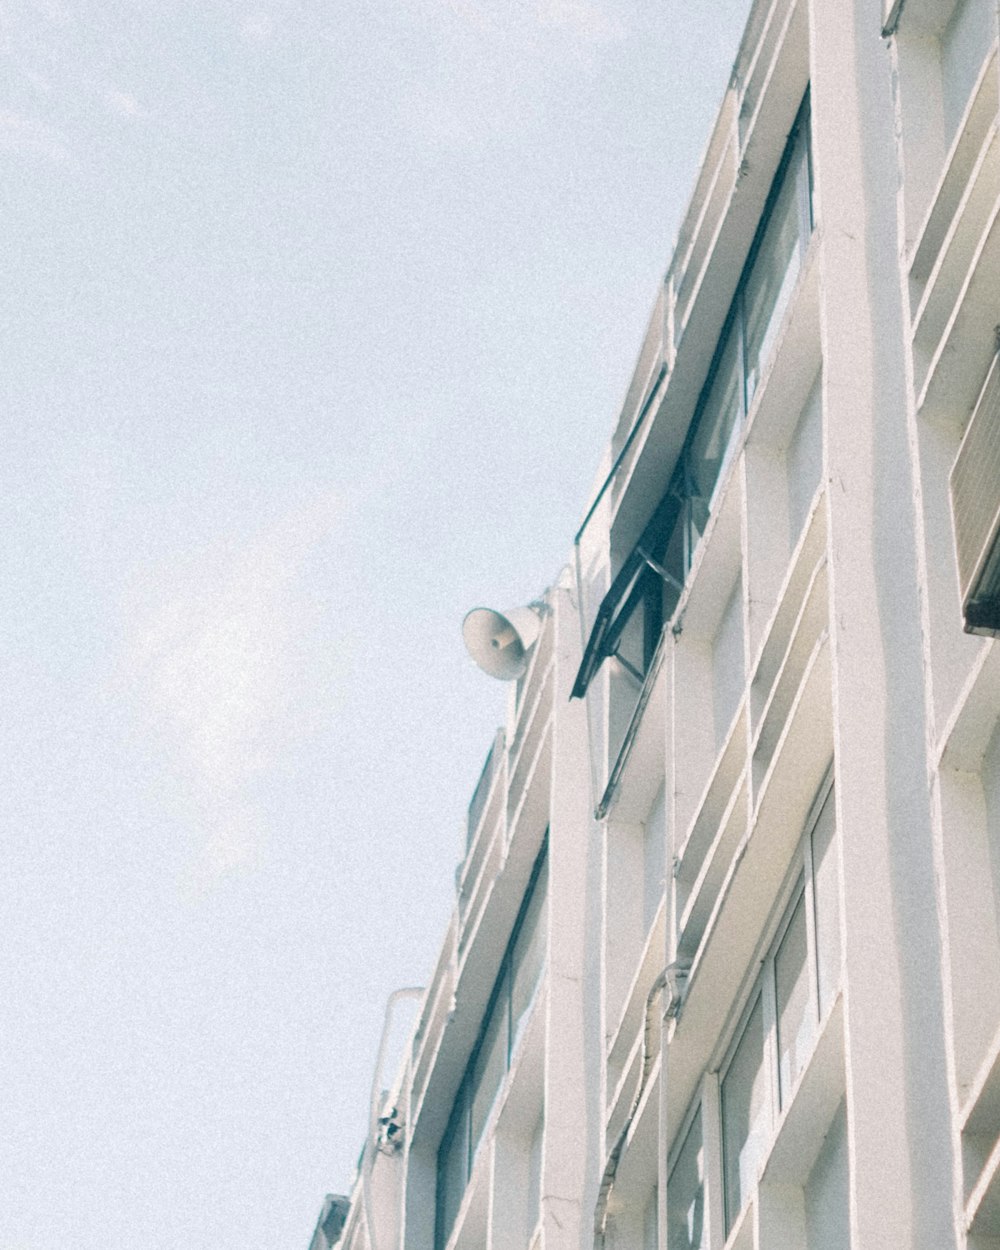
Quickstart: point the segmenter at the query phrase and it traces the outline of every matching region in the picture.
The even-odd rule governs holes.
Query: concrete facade
[[[472,800],[455,909],[404,1065],[373,1123],[339,1245],[352,1250],[852,1250],[1000,1248],[1000,546],[1000,89],[997,0],[757,0],[610,444],[563,574],[538,606],[541,626]]]

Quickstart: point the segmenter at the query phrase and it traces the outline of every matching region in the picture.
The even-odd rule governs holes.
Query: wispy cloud
[[[239,31],[241,39],[248,43],[257,44],[263,44],[269,41],[273,33],[273,20],[270,14],[264,11],[248,13],[240,22]]]
[[[424,141],[448,150],[474,148],[487,138],[537,128],[541,115],[560,99],[559,81],[564,77],[590,77],[600,66],[605,49],[630,35],[633,12],[631,0],[393,0],[394,17],[402,32],[416,24],[422,33],[419,42],[402,39],[394,51],[393,81],[399,85],[402,123]]]
[[[16,113],[0,112],[0,151],[36,154],[53,161],[65,161],[69,155],[68,143],[60,132],[42,122]]]
[[[443,0],[452,13],[472,26],[483,31],[504,31],[509,34],[529,33],[533,28],[557,32],[565,38],[593,45],[607,43],[623,38],[627,33],[627,24],[622,14],[610,0],[492,0]]]
[[[340,505],[327,496],[295,510],[242,546],[221,543],[190,558],[183,567],[154,571],[128,607],[127,680],[169,761],[201,830],[201,852],[195,875],[204,886],[232,869],[251,867],[259,861],[267,831],[253,799],[254,785],[278,757],[296,730],[294,709],[289,706],[296,654],[311,621],[298,585],[305,560],[336,525]]]
[[[121,116],[131,118],[146,116],[147,112],[133,94],[114,88],[110,88],[105,91],[105,103],[111,111]]]
[[[542,26],[564,31],[584,42],[593,45],[613,42],[624,38],[627,32],[626,26],[621,16],[612,12],[606,7],[588,0],[537,0],[536,11],[537,19]]]

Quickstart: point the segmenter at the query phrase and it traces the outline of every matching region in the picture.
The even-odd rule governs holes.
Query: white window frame
[[[706,1132],[706,1115],[708,1107],[703,1088],[699,1087],[699,1092],[687,1110],[668,1154],[664,1190],[666,1201],[664,1209],[668,1207],[671,1180],[696,1119],[701,1114],[701,1147],[705,1164],[703,1182],[703,1232],[702,1241],[705,1248],[710,1245],[711,1225],[708,1204],[710,1196],[708,1178],[708,1173],[710,1161],[708,1148],[709,1136]],[[669,1235],[669,1210],[663,1224],[663,1244],[666,1246]]]
[[[827,802],[833,800],[833,771],[831,767],[812,803],[801,835],[800,842],[779,897],[775,923],[768,927],[761,959],[755,961],[756,972],[745,988],[740,1009],[717,1071],[719,1131],[719,1159],[712,1161],[706,1156],[706,1173],[711,1165],[720,1181],[723,1206],[723,1229],[727,1238],[756,1188],[759,1173],[772,1147],[777,1127],[809,1058],[805,1057],[786,1100],[782,1102],[779,1074],[777,996],[775,974],[775,957],[784,939],[800,898],[806,899],[807,964],[810,1002],[814,1014],[813,1048],[821,1031],[818,951],[816,943],[816,899],[812,841],[815,828]],[[767,1098],[770,1110],[769,1139],[758,1168],[758,1175],[740,1196],[738,1209],[731,1211],[726,1190],[725,1127],[722,1099],[723,1086],[758,999],[762,1005],[764,1043],[763,1063],[768,1085]]]

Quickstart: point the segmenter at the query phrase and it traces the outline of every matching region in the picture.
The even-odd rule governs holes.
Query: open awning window
[[[613,655],[640,680],[644,677],[664,623],[683,586],[683,559],[674,559],[672,539],[678,531],[677,523],[685,506],[683,498],[673,487],[664,496],[632,551],[626,559],[600,604],[571,693],[571,698],[583,697],[593,676],[606,658]]]
[[[643,681],[663,627],[675,609],[699,541],[729,474],[754,398],[766,371],[792,298],[813,229],[808,91],[783,152],[743,269],[669,487],[600,604],[570,697],[581,698],[603,660],[614,655],[635,678]],[[1000,542],[981,582],[971,617],[987,628],[997,612]]]

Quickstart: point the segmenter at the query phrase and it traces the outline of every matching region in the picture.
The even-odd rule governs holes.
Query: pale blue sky
[[[305,1250],[324,1192],[347,1190],[364,1134],[368,1091],[387,994],[429,976],[451,905],[465,809],[506,695],[470,664],[459,638],[464,611],[482,603],[504,608],[536,597],[559,573],[615,416],[728,73],[748,3],[665,0],[130,0],[0,0],[0,208],[4,261],[0,297],[0,526],[0,662],[7,715],[2,718],[0,942],[0,1250]]]

